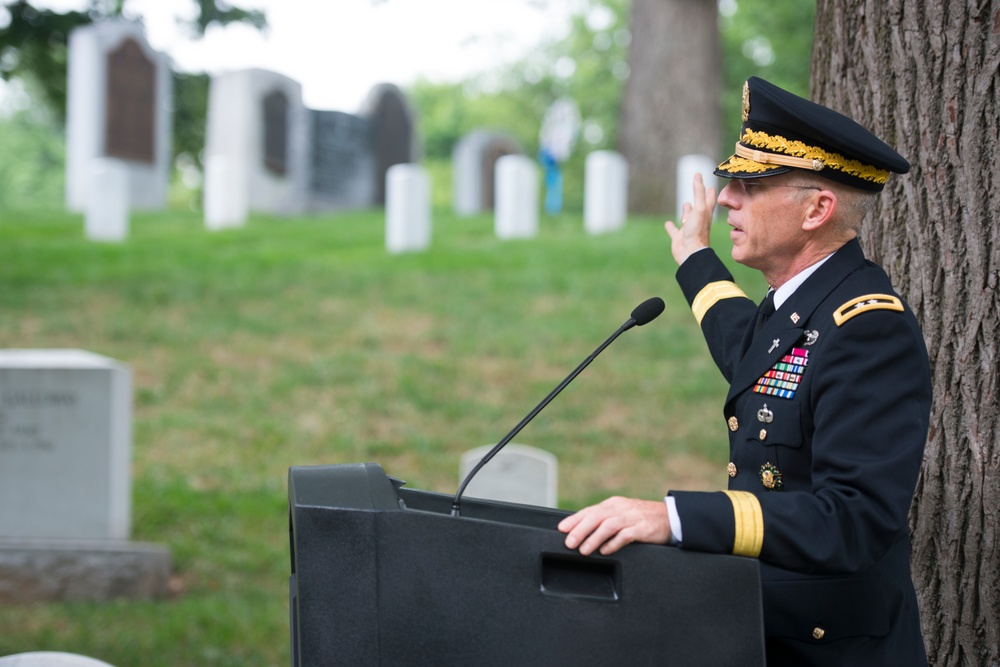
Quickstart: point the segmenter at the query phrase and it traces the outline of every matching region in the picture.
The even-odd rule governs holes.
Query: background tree
[[[906,177],[892,178],[879,208],[862,229],[862,241],[871,257],[883,264],[920,319],[931,357],[935,394],[924,464],[910,518],[914,542],[913,565],[931,665],[1000,665],[1000,535],[997,528],[1000,503],[1000,402],[1000,235],[994,212],[1000,208],[1000,174],[996,166],[1000,135],[1000,4],[995,0],[818,0],[812,77],[815,98],[862,121],[910,159],[913,169]]]
[[[633,0],[631,14],[630,70],[622,102],[619,148],[629,164],[629,209],[634,212],[673,215],[677,160],[685,154],[710,152],[720,145],[721,118],[718,104],[721,81],[716,3],[702,0]]]
[[[815,0],[788,0],[779,4],[766,0],[720,0],[716,3],[699,0],[632,0],[630,7],[631,44],[628,55],[629,71],[621,111],[621,126],[617,146],[630,162],[629,206],[633,212],[673,216],[677,160],[685,154],[698,153],[721,158],[731,153],[739,132],[742,82],[754,74],[803,96],[808,93],[809,61]]]

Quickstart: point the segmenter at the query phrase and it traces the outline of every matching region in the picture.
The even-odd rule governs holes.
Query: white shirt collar
[[[775,291],[774,298],[775,309],[780,308],[783,303],[824,263],[835,253],[831,253],[819,261],[803,270],[794,276]]]

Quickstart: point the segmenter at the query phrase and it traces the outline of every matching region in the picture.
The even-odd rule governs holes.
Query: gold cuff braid
[[[700,290],[693,300],[691,308],[699,326],[709,309],[722,299],[739,297],[748,298],[744,292],[732,281],[717,281],[708,284]]]
[[[744,491],[727,491],[723,491],[729,498],[733,505],[735,524],[735,539],[732,553],[739,556],[758,557],[762,548],[764,533],[762,510],[758,499],[754,494]]]

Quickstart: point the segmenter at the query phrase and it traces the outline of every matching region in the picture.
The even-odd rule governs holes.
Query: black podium
[[[584,557],[565,548],[555,524],[568,513],[552,509],[465,498],[461,517],[450,516],[452,496],[407,489],[375,463],[289,468],[289,495],[291,565],[290,600],[293,667],[426,665],[437,667],[601,665],[764,666],[764,653],[759,572],[756,560],[685,552],[672,547],[632,544],[611,557]]]

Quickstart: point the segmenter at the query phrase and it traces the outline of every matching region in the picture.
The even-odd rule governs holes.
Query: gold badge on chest
[[[760,478],[763,486],[769,491],[780,490],[783,486],[783,481],[781,473],[776,466],[768,462],[763,465],[760,469]]]

